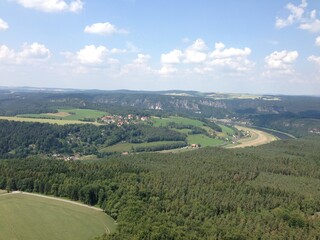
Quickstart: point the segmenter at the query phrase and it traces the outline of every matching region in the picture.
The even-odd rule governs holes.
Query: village
[[[149,120],[149,117],[144,116],[140,116],[131,114],[129,114],[125,116],[119,115],[111,115],[105,116],[97,120],[99,122],[107,124],[115,124],[119,127],[123,125],[133,124],[137,124],[143,122],[145,122]]]

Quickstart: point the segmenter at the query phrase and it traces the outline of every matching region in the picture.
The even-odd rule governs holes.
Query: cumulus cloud
[[[139,53],[135,59],[130,63],[126,65],[122,66],[120,74],[123,75],[132,75],[130,74],[142,76],[152,74],[156,73],[155,72],[155,70],[150,67],[149,64],[151,57],[150,55],[146,54]]]
[[[247,47],[243,49],[237,48],[228,48],[221,42],[216,42],[214,50],[210,50],[202,39],[198,39],[189,46],[184,50],[175,49],[168,53],[161,54],[161,60],[162,66],[158,73],[165,75],[173,73],[179,70],[173,65],[183,65],[187,68],[192,65],[193,72],[200,73],[204,73],[212,71],[216,69],[223,69],[237,71],[241,72],[250,70],[255,64],[248,59],[248,58],[251,53],[251,49]]]
[[[308,57],[308,61],[318,64],[320,67],[320,56],[316,56],[312,55]]]
[[[124,34],[128,33],[128,31],[124,29],[119,29],[115,26],[112,24],[108,22],[104,22],[106,23],[95,23],[89,26],[86,26],[84,30],[85,33],[95,34],[106,35],[116,34],[117,33]]]
[[[205,61],[207,57],[207,54],[203,52],[207,49],[207,47],[205,43],[202,39],[197,39],[197,40],[193,42],[193,44],[186,49],[184,55],[185,59],[184,62],[187,63],[201,63]]]
[[[0,48],[0,62],[1,60],[4,61],[13,61],[15,58],[15,54],[14,50],[10,49],[5,45],[1,45]]]
[[[320,46],[320,37],[319,35],[316,39],[315,44],[318,46]]]
[[[48,59],[51,57],[51,53],[49,49],[46,48],[46,46],[35,42],[29,45],[24,43],[22,50],[23,51],[17,52],[15,50],[11,49],[5,45],[0,46],[0,61],[11,63],[19,64],[22,63],[31,63],[37,61],[43,61]]]
[[[24,7],[27,8],[35,9],[40,11],[49,12],[57,12],[62,11],[77,12],[81,11],[83,9],[84,3],[80,0],[75,0],[67,2],[68,1],[60,0],[14,0],[18,3]]]
[[[302,0],[301,4],[297,6],[291,3],[287,4],[286,7],[290,12],[289,16],[286,18],[281,18],[277,17],[276,19],[276,23],[275,24],[277,28],[283,28],[289,26],[302,19],[304,13],[307,6],[308,5],[306,0]]]
[[[312,19],[300,24],[299,28],[305,30],[307,30],[311,32],[320,32],[320,20],[318,19]]]
[[[166,64],[175,64],[180,63],[181,59],[183,56],[183,54],[181,50],[178,50],[176,49],[166,54],[161,54],[161,63]]]
[[[287,4],[286,8],[291,12],[287,18],[281,18],[277,17],[276,19],[276,23],[275,24],[277,28],[283,28],[294,24],[298,24],[298,28],[304,30],[306,30],[312,32],[320,32],[320,19],[317,18],[317,10],[312,10],[311,12],[307,12],[306,9],[308,5],[308,4],[306,0],[302,0],[301,4],[299,5],[295,5],[291,3]]]
[[[221,59],[222,58],[242,57],[245,57],[250,55],[251,53],[251,49],[246,47],[247,48],[242,49],[232,48],[225,48],[225,45],[222,43],[216,43],[215,45],[215,49],[210,55],[210,57],[215,58]]]
[[[79,62],[83,64],[100,64],[102,63],[104,58],[107,53],[107,48],[103,46],[99,46],[97,47],[93,45],[87,45],[82,49],[77,52],[76,57]]]
[[[299,55],[297,51],[288,51],[284,50],[280,52],[276,51],[265,57],[265,61],[267,70],[266,74],[276,73],[285,74],[290,74],[294,73],[293,64],[297,59]]]
[[[238,71],[246,71],[251,69],[254,65],[254,63],[249,60],[248,61],[248,56],[252,53],[251,49],[247,47],[243,49],[231,47],[232,48],[226,48],[226,47],[223,43],[219,42],[215,44],[215,50],[210,53],[209,56],[210,60],[209,64],[216,67],[218,66]]]
[[[23,47],[22,53],[21,51],[19,54],[19,56],[23,59],[42,59],[42,60],[50,58],[51,54],[50,50],[45,47],[44,45],[38,43],[34,43],[30,45],[26,44]]]
[[[82,48],[76,52],[61,52],[60,54],[65,57],[67,61],[64,65],[65,65],[74,69],[81,69],[81,71],[74,71],[77,72],[88,72],[89,69],[108,67],[109,68],[115,66],[119,64],[119,60],[111,56],[118,54],[127,54],[129,51],[126,49],[121,49],[115,48],[109,49],[105,46],[87,45]]]
[[[177,72],[177,69],[171,65],[167,64],[169,65],[163,65],[159,71],[158,71],[160,75],[169,75],[173,73]]]
[[[5,21],[0,18],[0,31],[2,30],[6,30],[10,27],[9,26]]]

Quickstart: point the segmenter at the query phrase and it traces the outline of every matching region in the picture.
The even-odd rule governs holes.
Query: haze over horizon
[[[113,90],[118,89],[141,90],[170,90],[177,89],[210,92],[258,93],[296,95],[320,95],[320,2],[315,0],[283,0],[266,2],[262,1],[246,0],[236,2],[231,0],[221,1],[200,0],[174,1],[121,0],[117,1],[79,0],[5,0],[0,2],[0,86],[20,86],[62,88]]]

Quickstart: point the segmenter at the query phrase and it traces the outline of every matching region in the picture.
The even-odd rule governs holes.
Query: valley
[[[103,93],[37,93],[24,91],[0,95],[0,214],[5,217],[0,222],[3,239],[41,239],[49,235],[46,239],[80,239],[115,240],[122,239],[230,239],[276,239],[280,236],[295,236],[298,240],[307,235],[310,239],[319,234],[320,224],[318,216],[320,205],[317,185],[319,173],[319,110],[318,98],[307,99],[299,97],[267,96],[252,97],[242,96],[212,98],[207,95],[182,93],[173,95],[165,92],[155,95],[145,92],[115,93],[111,92]],[[305,101],[305,110],[301,112],[301,101]]]

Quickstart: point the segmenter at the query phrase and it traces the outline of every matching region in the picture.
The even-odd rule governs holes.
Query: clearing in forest
[[[116,227],[114,220],[103,212],[92,208],[76,204],[58,199],[42,197],[35,195],[31,195],[23,193],[0,194],[0,212],[1,216],[0,221],[0,240],[14,239],[19,240],[40,240],[44,239],[49,240],[84,240],[91,239],[96,236],[100,236],[105,233],[111,233],[115,231]]]

